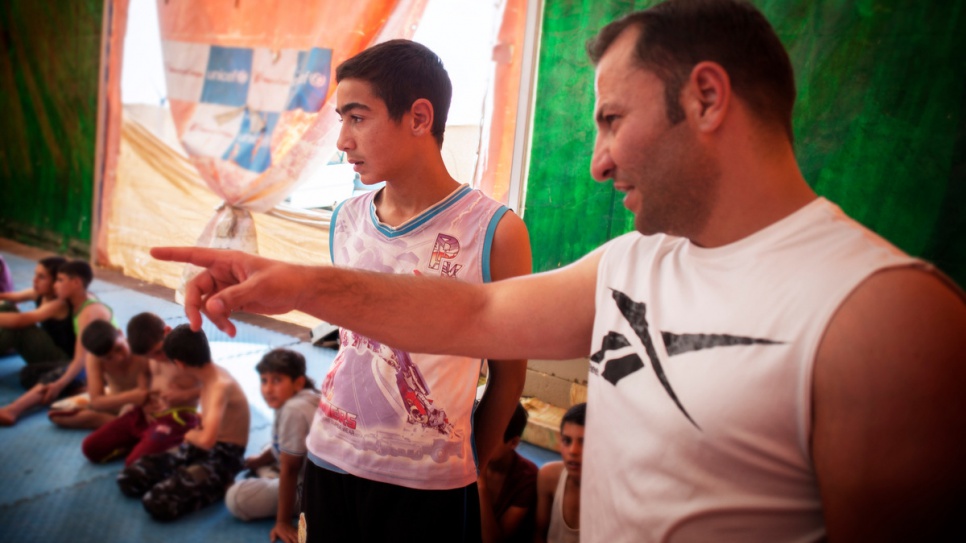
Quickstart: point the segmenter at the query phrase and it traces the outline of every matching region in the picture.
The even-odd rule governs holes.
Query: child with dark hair
[[[0,426],[8,426],[14,424],[25,411],[40,405],[48,405],[61,397],[81,393],[86,385],[86,361],[89,357],[79,340],[88,324],[97,320],[113,321],[113,312],[111,308],[99,301],[87,290],[93,279],[93,272],[89,264],[81,260],[73,260],[61,264],[58,268],[53,288],[57,296],[71,307],[73,331],[76,337],[73,357],[68,364],[46,373],[38,383],[14,401],[0,409]]]
[[[538,468],[533,462],[520,455],[516,450],[528,421],[528,414],[525,408],[518,404],[505,431],[502,445],[493,455],[487,466],[480,475],[478,481],[481,509],[483,543],[506,542],[532,542],[534,529],[534,511],[536,503],[536,484]]]
[[[117,480],[120,489],[127,496],[140,498],[144,507],[155,520],[170,521],[223,499],[226,490],[243,467],[245,449],[248,441],[250,417],[249,405],[241,386],[225,369],[212,362],[208,341],[204,331],[193,332],[186,323],[173,329],[164,339],[163,352],[185,374],[200,381],[201,424],[184,435],[184,442],[175,451],[142,456],[123,469]]]
[[[536,542],[557,543],[579,543],[580,493],[583,441],[586,411],[586,403],[579,403],[569,408],[562,418],[560,432],[562,461],[547,463],[540,468],[537,481],[537,491]]]
[[[288,543],[297,542],[297,532],[292,522],[300,507],[299,500],[303,469],[307,451],[305,441],[320,399],[319,393],[306,373],[305,358],[299,353],[288,349],[280,348],[268,352],[256,366],[261,382],[261,393],[266,402],[275,412],[272,430],[272,443],[259,455],[245,459],[245,467],[258,476],[241,480],[229,488],[225,498],[227,508],[236,517],[244,521],[274,517],[277,521],[269,535],[272,542],[278,539]]]
[[[58,298],[53,288],[58,268],[68,260],[57,255],[39,260],[34,273],[32,288],[11,292],[0,292],[0,354],[14,352],[22,357],[27,365],[20,370],[21,385],[26,389],[32,388],[45,373],[67,366],[73,356],[77,339],[71,322],[72,308],[69,301]],[[33,300],[35,310],[20,312],[16,304]]]
[[[171,329],[154,313],[145,312],[137,315],[128,322],[127,329],[132,354],[146,357],[150,375],[150,389],[143,402],[126,406],[117,418],[91,433],[83,442],[82,451],[89,460],[96,463],[101,463],[125,456],[125,465],[129,465],[142,456],[164,452],[182,443],[185,433],[197,426],[200,420],[197,413],[200,384],[196,379],[179,370],[175,364],[167,359],[163,351],[163,339]]]
[[[47,414],[50,420],[59,426],[71,428],[96,429],[114,420],[125,405],[143,403],[147,397],[150,378],[148,363],[145,357],[133,354],[123,333],[113,323],[103,320],[98,320],[88,324],[81,337],[81,343],[88,353],[86,366],[87,382],[87,398],[85,402],[60,408],[56,403]]]

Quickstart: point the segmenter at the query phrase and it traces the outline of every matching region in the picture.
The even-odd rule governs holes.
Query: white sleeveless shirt
[[[392,347],[346,329],[340,329],[341,347],[320,388],[322,396],[307,442],[311,460],[324,468],[341,470],[371,480],[420,489],[451,489],[467,486],[478,478],[471,420],[482,361],[478,359],[410,353]],[[489,259],[494,231],[506,208],[465,184],[442,201],[395,229],[378,222],[373,201],[376,191],[347,201],[334,212],[330,234],[330,249],[334,265],[380,272],[437,276],[477,283],[490,281]]]
[[[581,535],[588,542],[714,541],[779,542],[820,540],[825,533],[820,498],[809,450],[812,372],[816,352],[829,321],[844,299],[869,275],[883,268],[919,263],[843,214],[834,204],[819,198],[786,218],[742,240],[720,248],[702,249],[681,238],[630,233],[610,242],[599,266],[589,385],[582,484]]]

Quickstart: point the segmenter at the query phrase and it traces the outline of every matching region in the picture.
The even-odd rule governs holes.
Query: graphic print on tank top
[[[320,406],[327,418],[342,425],[339,437],[359,450],[376,452],[381,455],[400,456],[418,459],[428,454],[435,462],[442,462],[451,456],[463,458],[463,431],[454,429],[445,411],[435,406],[427,382],[407,352],[389,347],[370,338],[342,329],[340,340],[349,347],[344,358],[336,362],[343,368],[335,368],[328,374],[321,387],[322,399]],[[354,398],[336,398],[333,377],[337,371],[342,371],[340,379],[354,382]],[[353,431],[360,425],[370,430],[364,437]],[[361,355],[359,351],[377,353],[372,364],[369,356]],[[366,405],[364,409],[358,403],[364,401]]]
[[[695,427],[700,429],[677,396],[665,372],[649,332],[649,325],[646,317],[647,305],[643,302],[635,301],[625,294],[615,289],[611,289],[613,299],[621,314],[643,346],[645,352],[660,383],[676,406]],[[603,337],[600,349],[590,357],[591,364],[590,371],[616,386],[620,380],[644,368],[644,363],[637,351],[605,361],[606,353],[634,347],[625,335],[615,331],[611,331]],[[780,345],[785,342],[766,339],[710,333],[677,333],[660,331],[662,339],[669,357],[698,350],[745,345]]]

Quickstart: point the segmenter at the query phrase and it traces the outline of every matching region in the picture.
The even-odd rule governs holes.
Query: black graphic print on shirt
[[[689,421],[696,427],[701,428],[692,418],[680,401],[666,375],[649,333],[649,327],[646,317],[646,303],[635,301],[622,292],[612,289],[612,296],[619,310],[641,343],[658,379],[669,396]],[[645,364],[638,353],[632,353],[618,358],[607,360],[600,372],[600,365],[605,362],[605,357],[608,352],[632,346],[631,342],[620,332],[610,331],[602,340],[600,349],[590,357],[595,373],[599,373],[607,381],[616,386],[621,379],[644,368]],[[722,334],[692,333],[678,334],[671,332],[661,331],[661,336],[669,357],[688,352],[719,347],[760,344],[765,345],[777,345],[783,343],[771,340]]]

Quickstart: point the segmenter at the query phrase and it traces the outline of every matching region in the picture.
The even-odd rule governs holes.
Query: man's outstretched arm
[[[227,334],[234,335],[235,329],[229,318],[232,310],[272,315],[297,310],[409,351],[500,359],[526,358],[567,359],[589,355],[594,313],[594,293],[600,249],[567,267],[554,271],[480,285],[435,278],[375,273],[330,266],[303,266],[271,260],[241,252],[212,249],[162,247],[150,252],[157,259],[191,263],[204,269],[185,286],[185,309],[193,329],[200,329],[202,313]]]

